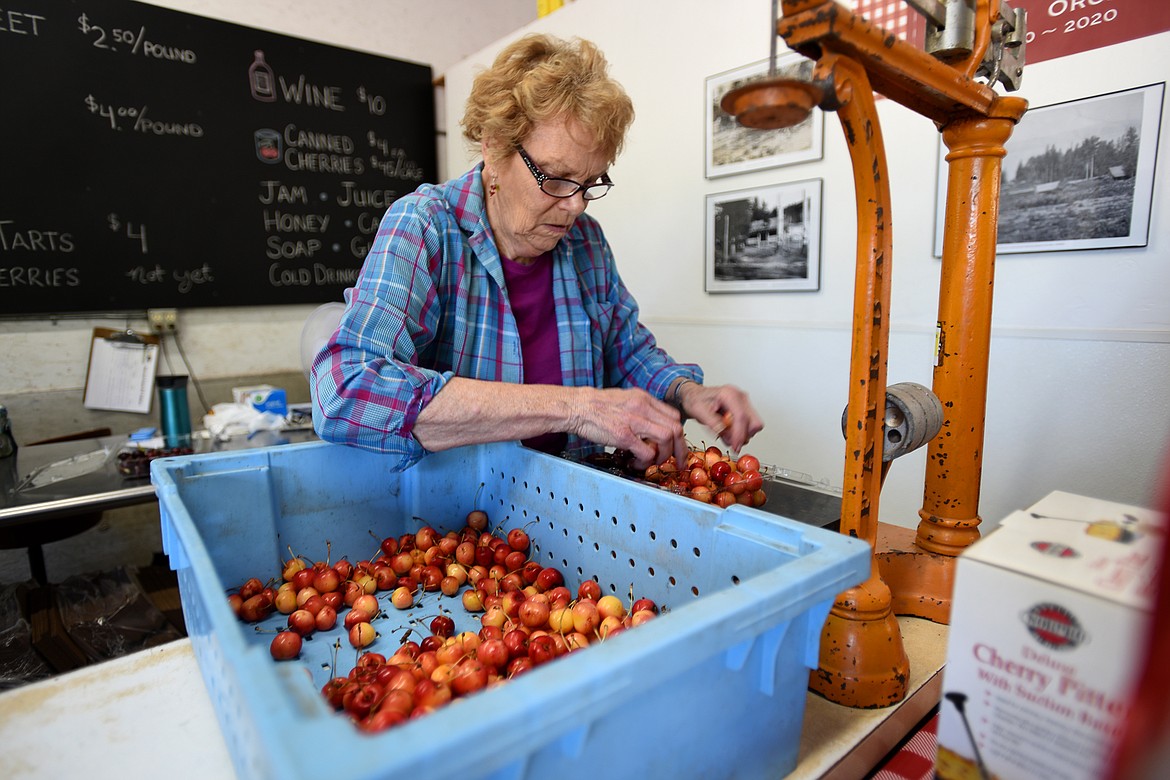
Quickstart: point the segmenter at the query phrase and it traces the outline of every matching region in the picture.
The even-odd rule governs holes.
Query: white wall
[[[749,446],[761,459],[841,485],[844,450],[839,420],[847,398],[855,243],[855,210],[848,156],[836,116],[827,116],[824,160],[708,181],[704,175],[704,84],[706,77],[768,58],[771,4],[762,0],[724,0],[715,7],[701,0],[582,0],[522,29],[589,38],[601,46],[639,111],[625,152],[612,171],[617,188],[589,209],[605,224],[625,280],[639,300],[645,319],[672,355],[704,364],[710,382],[736,382],[750,391],[769,425]],[[981,504],[986,529],[1008,512],[1058,488],[1147,505],[1170,435],[1170,278],[1166,226],[1170,215],[1166,179],[1156,182],[1148,248],[1004,256],[998,261]],[[821,291],[814,293],[706,294],[703,287],[704,207],[706,194],[812,178],[824,179]],[[880,111],[889,162],[893,203],[894,259],[889,382],[914,381],[930,386],[940,262],[931,256],[939,143],[934,124],[889,101],[881,101]],[[1165,80],[1170,73],[1170,33],[1025,68],[1023,97],[1039,106]],[[925,460],[925,448],[894,462],[882,495],[881,520],[906,526],[917,525]],[[449,166],[453,173],[472,164],[455,125],[476,70],[489,63],[511,35],[446,72]],[[1160,172],[1166,170],[1167,128],[1162,124]]]
[[[431,65],[437,77],[453,63],[536,18],[536,0],[496,0],[473,7],[464,0],[328,0],[146,0],[151,4],[338,46]],[[182,342],[196,376],[207,379],[300,371],[299,338],[302,324],[314,305],[261,307],[184,309],[179,311]],[[83,388],[92,327],[112,325],[107,321],[69,319],[0,321],[0,401],[17,393]],[[124,324],[145,330],[145,320],[132,320]]]

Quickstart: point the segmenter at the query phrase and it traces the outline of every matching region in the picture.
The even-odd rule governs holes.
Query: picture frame
[[[1165,81],[1028,110],[1005,145],[997,234],[997,254],[1032,253],[1147,246]],[[947,171],[946,150],[940,141],[934,248],[934,257],[942,257]]]
[[[708,179],[821,159],[823,155],[824,115],[820,108],[814,108],[807,119],[793,127],[776,130],[760,130],[741,126],[734,117],[723,111],[719,104],[725,94],[751,80],[768,75],[770,60],[765,60],[706,78],[706,159],[705,174]],[[806,79],[811,73],[813,62],[795,52],[788,52],[776,58],[776,74]]]
[[[793,291],[818,291],[820,282],[822,179],[811,179],[706,195],[705,290],[710,293]]]

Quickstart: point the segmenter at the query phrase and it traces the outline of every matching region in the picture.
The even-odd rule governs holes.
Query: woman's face
[[[569,230],[575,220],[585,209],[586,203],[580,191],[568,198],[555,198],[543,192],[533,174],[517,152],[508,149],[502,159],[497,160],[485,142],[483,181],[487,199],[487,213],[500,253],[513,260],[531,259],[551,250]],[[590,133],[577,121],[569,119],[545,122],[537,125],[522,144],[532,162],[547,176],[565,178],[584,184],[595,182],[608,168],[608,157],[596,146]],[[493,183],[497,186],[494,195],[490,194]]]

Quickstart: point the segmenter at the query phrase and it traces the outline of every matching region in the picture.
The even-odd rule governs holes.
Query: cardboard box
[[[946,780],[973,778],[1102,778],[1123,720],[1131,687],[1142,660],[1165,524],[1158,512],[1057,491],[1027,510],[1012,513],[999,527],[960,555],[957,563],[938,737],[937,777]]]

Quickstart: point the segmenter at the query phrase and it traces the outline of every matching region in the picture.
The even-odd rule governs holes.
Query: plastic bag
[[[0,692],[52,676],[53,671],[33,648],[31,626],[22,614],[17,594],[18,585],[0,586]]]
[[[70,577],[54,587],[57,606],[69,636],[93,663],[182,638],[165,616],[141,591],[124,568],[107,572]]]
[[[262,430],[282,430],[286,423],[286,417],[272,412],[262,412],[247,404],[222,403],[214,405],[210,413],[203,418],[204,426],[215,438],[221,440],[241,435],[249,435]]]

